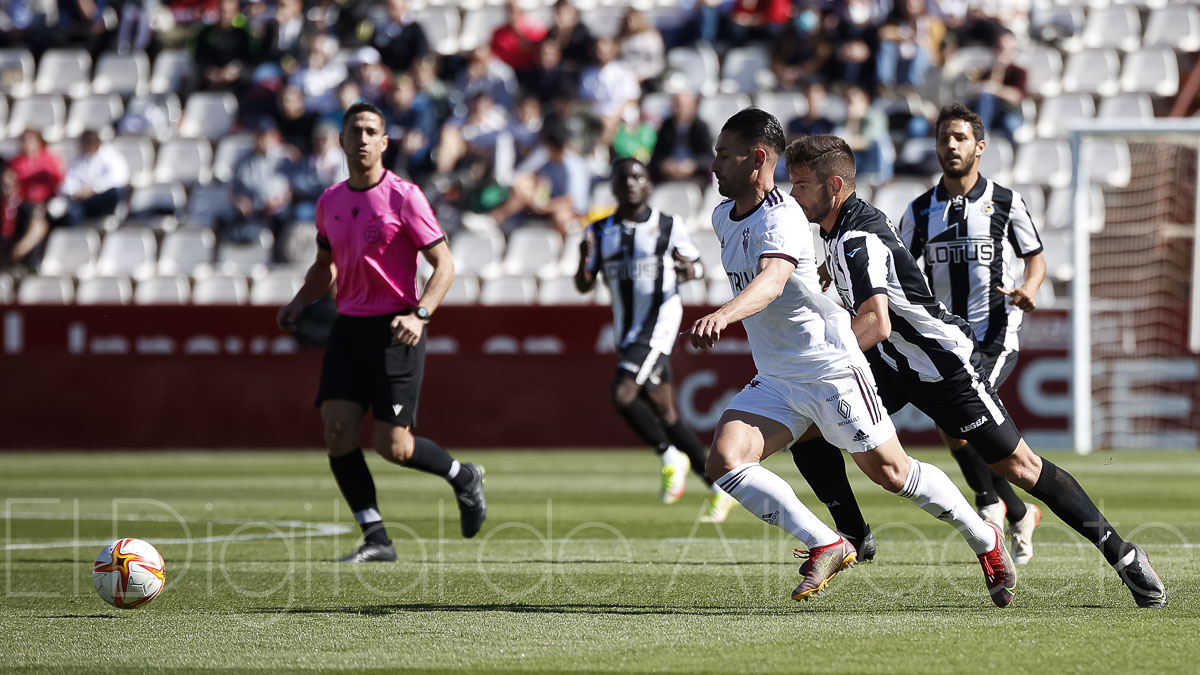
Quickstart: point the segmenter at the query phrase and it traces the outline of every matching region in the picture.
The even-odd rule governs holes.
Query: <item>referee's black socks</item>
[[[863,517],[849,483],[841,450],[821,437],[794,444],[791,449],[794,462],[816,495],[828,508],[837,529],[844,536],[858,540],[866,537],[869,528]]]
[[[1096,546],[1110,565],[1117,563],[1126,551],[1125,543],[1074,477],[1043,457],[1041,473],[1030,494],[1046,503],[1048,507],[1068,525]]]
[[[331,470],[340,489],[362,530],[365,541],[381,544],[390,543],[376,503],[376,492],[374,482],[360,447],[345,455],[329,458]]]
[[[473,477],[472,472],[464,465],[453,459],[449,453],[434,441],[424,437],[415,437],[412,455],[405,464],[407,467],[437,475],[447,479],[457,489],[463,489],[469,484]]]

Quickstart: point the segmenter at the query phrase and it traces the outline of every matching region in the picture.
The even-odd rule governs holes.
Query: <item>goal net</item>
[[[1071,290],[1072,360],[1072,434],[1076,452],[1087,453],[1095,449],[1196,449],[1200,444],[1200,241],[1197,236],[1200,211],[1197,170],[1200,153],[1200,120],[1156,119],[1139,126],[1090,123],[1072,132]]]

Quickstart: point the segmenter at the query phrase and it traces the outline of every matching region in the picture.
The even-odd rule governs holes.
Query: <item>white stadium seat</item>
[[[221,218],[233,215],[235,211],[231,192],[226,186],[214,184],[195,186],[188,198],[188,209],[185,223],[185,227],[204,227],[211,228],[216,226]]]
[[[733,298],[733,291],[727,278],[725,279],[715,279],[708,282],[708,295],[707,299],[709,305],[719,307]]]
[[[109,51],[101,54],[97,62],[95,73],[92,80],[92,93],[115,93],[124,97],[139,96],[149,92],[150,64],[145,52],[139,51],[128,54],[120,54]]]
[[[179,127],[179,135],[186,137],[202,137],[210,139],[219,139],[230,133],[234,126],[238,109],[237,100],[231,92],[195,92],[188,98],[183,111],[183,118]]]
[[[200,228],[184,228],[164,235],[158,263],[159,274],[170,276],[181,275],[195,277],[203,277],[211,274],[216,245],[216,234],[211,230]]]
[[[15,97],[25,97],[32,91],[36,64],[33,55],[28,49],[21,47],[0,49],[0,94],[5,94]]]
[[[694,280],[678,284],[677,288],[683,305],[688,306],[696,306],[708,304],[708,288],[706,283],[702,280]]]
[[[898,224],[902,215],[911,201],[929,189],[932,184],[916,181],[897,181],[877,187],[873,195],[873,205],[885,214],[894,224]]]
[[[93,94],[76,100],[71,104],[65,126],[65,135],[73,138],[78,136],[85,130],[94,130],[100,133],[103,138],[111,135],[112,129],[123,113],[124,108],[119,95],[112,93],[106,94]]]
[[[545,305],[583,305],[593,303],[593,290],[585,294],[581,293],[576,289],[573,278],[562,276],[542,281],[538,290],[538,304]]]
[[[1016,63],[1026,69],[1026,84],[1028,92],[1032,95],[1048,96],[1060,93],[1063,68],[1062,55],[1058,50],[1047,46],[1029,46],[1021,50],[1016,57]]]
[[[1123,140],[1112,138],[1095,138],[1085,140],[1081,152],[1082,157],[1081,162],[1088,167],[1090,180],[1100,182],[1109,187],[1120,188],[1127,187],[1131,179],[1132,165],[1129,147]]]
[[[74,297],[74,287],[71,279],[66,277],[48,276],[33,276],[25,278],[21,283],[17,295],[18,304],[41,305],[63,305],[72,304]]]
[[[1194,6],[1180,5],[1170,5],[1154,11],[1148,19],[1143,46],[1147,48],[1171,48],[1185,52],[1193,52],[1200,51],[1200,9]]]
[[[757,46],[736,47],[725,53],[722,65],[722,78],[720,84],[720,91],[728,93],[755,93],[761,90],[774,88],[774,77],[770,68],[770,55],[765,47]]]
[[[220,242],[214,268],[219,274],[248,276],[258,278],[265,276],[270,262],[274,242],[274,238],[270,230],[263,228],[258,231],[258,238],[247,243],[237,243],[229,241]]]
[[[212,171],[214,179],[225,184],[232,180],[234,167],[241,158],[253,152],[255,146],[253,134],[233,134],[222,138],[217,142]]]
[[[62,96],[55,94],[40,94],[17,99],[13,102],[8,121],[8,136],[14,138],[27,128],[39,129],[47,141],[52,142],[62,137],[66,116],[66,106]]]
[[[11,304],[15,301],[14,284],[11,276],[6,273],[0,273],[0,304]]]
[[[680,182],[668,182],[655,186],[649,201],[650,206],[664,213],[682,217],[689,220],[699,215],[703,206],[704,197],[701,188],[694,182],[678,181]]]
[[[318,250],[316,225],[312,222],[299,221],[287,224],[281,228],[279,239],[279,248],[284,262],[301,265],[306,268],[315,260]],[[424,260],[423,256],[419,256],[419,260]]]
[[[186,49],[167,49],[159,52],[155,59],[149,86],[150,92],[154,94],[161,94],[171,92],[185,92],[189,90],[195,78],[195,74],[192,56]]]
[[[731,115],[752,104],[748,95],[740,93],[724,93],[701,99],[698,108],[698,115],[708,126],[714,138]]]
[[[75,298],[75,303],[81,305],[126,305],[130,303],[133,297],[132,284],[129,278],[122,277],[101,277],[81,280]]]
[[[126,226],[108,234],[103,243],[97,266],[97,275],[102,276],[128,276],[140,281],[154,275],[157,256],[157,243],[153,232],[148,228],[132,226]]]
[[[458,52],[461,23],[458,9],[450,7],[430,7],[414,12],[414,19],[424,30],[427,39],[433,50],[442,55],[451,55]]]
[[[456,272],[487,278],[498,276],[504,251],[503,237],[497,234],[468,231],[464,230],[457,233],[451,239],[450,246],[455,263]]]
[[[503,266],[504,274],[519,275],[523,274],[556,276],[557,272],[557,263],[561,254],[562,240],[559,234],[551,229],[533,226],[527,226],[516,229],[510,236]]]
[[[132,187],[140,187],[150,184],[153,180],[153,173],[155,153],[153,143],[149,138],[138,136],[120,136],[110,141],[110,145],[124,157],[128,165]]]
[[[807,100],[801,93],[792,91],[777,91],[773,92],[763,92],[756,94],[754,102],[755,106],[775,116],[785,128],[790,121],[807,113]]]
[[[989,179],[1002,184],[1007,184],[1010,178],[1014,160],[1014,151],[1012,145],[1004,138],[997,136],[989,136],[984,152],[979,161],[979,171]]]
[[[498,277],[485,282],[479,297],[479,303],[483,305],[526,305],[535,304],[537,299],[537,282],[532,276],[512,275]]]
[[[477,303],[480,293],[480,283],[477,277],[469,275],[456,275],[450,288],[443,300],[442,305],[472,305]]]
[[[1018,149],[1013,170],[1013,183],[1026,183],[1054,187],[1065,187],[1071,180],[1071,156],[1068,142],[1061,140],[1038,139],[1025,144]]]
[[[1074,212],[1072,191],[1068,186],[1052,191],[1046,209],[1046,229],[1055,230],[1070,230],[1074,221]],[[1091,185],[1089,191],[1089,216],[1088,229],[1094,233],[1103,230],[1105,223],[1105,208],[1103,190],[1097,185]]]
[[[154,181],[159,183],[178,182],[186,186],[208,183],[212,177],[212,148],[208,141],[202,138],[178,138],[167,141],[160,146],[153,176]]]
[[[221,275],[197,280],[194,286],[192,294],[192,303],[198,305],[245,305],[249,296],[249,290],[245,277]]]
[[[1095,117],[1095,107],[1092,96],[1088,94],[1068,93],[1044,99],[1039,112],[1037,124],[1037,135],[1044,138],[1065,138],[1072,126],[1082,121],[1086,121]]]
[[[1088,48],[1112,48],[1127,52],[1134,51],[1141,46],[1142,29],[1139,15],[1136,9],[1128,6],[1114,6],[1094,10],[1089,13],[1082,37],[1083,47]]]
[[[692,238],[700,253],[700,259],[705,269],[706,278],[715,279],[725,279],[726,277],[721,260],[721,244],[714,231],[710,227],[706,230],[702,229],[693,233]]]
[[[580,22],[586,25],[594,36],[616,38],[620,30],[626,8],[614,7],[599,7],[581,12]]]
[[[38,67],[34,87],[37,94],[60,94],[78,97],[87,95],[90,90],[92,61],[88,52],[83,49],[50,49],[43,53],[38,62]]]
[[[1150,95],[1143,93],[1124,93],[1110,97],[1106,97],[1101,100],[1097,118],[1105,119],[1140,120],[1154,118],[1153,104]]]
[[[644,118],[651,120],[653,124],[659,124],[668,118],[672,115],[672,94],[660,91],[654,92],[646,93],[641,100],[640,109]]]
[[[1081,93],[1105,96],[1115,95],[1118,91],[1118,80],[1120,68],[1120,61],[1116,51],[1105,49],[1079,51],[1069,56],[1062,78],[1062,91],[1070,93]]]
[[[282,306],[291,300],[304,283],[303,275],[278,272],[271,272],[267,276],[255,281],[250,291],[249,304],[259,306]]]
[[[461,28],[458,47],[460,51],[470,51],[481,45],[488,44],[494,31],[506,21],[504,10],[496,7],[490,7],[466,13]]]
[[[190,286],[187,278],[179,276],[159,276],[147,279],[138,283],[134,295],[135,303],[139,305],[183,305],[188,303],[190,298]]]
[[[39,271],[42,275],[59,275],[83,278],[93,275],[101,246],[99,232],[90,228],[60,228],[52,229],[47,239],[44,256]]]
[[[1038,229],[1046,227],[1045,218],[1045,212],[1046,208],[1044,192],[1041,186],[1026,184],[1014,184],[1009,187],[1020,195],[1025,203],[1031,218]]]
[[[176,228],[179,216],[186,206],[186,191],[180,183],[152,183],[152,184],[136,188],[132,191],[129,207],[129,219],[159,231],[167,232]]]
[[[688,80],[690,90],[698,92],[703,96],[710,96],[716,94],[719,85],[720,59],[712,48],[702,43],[694,47],[675,47],[667,52],[667,62],[668,68],[680,71]]]
[[[1138,51],[1127,56],[1120,80],[1121,90],[1128,93],[1145,93],[1161,97],[1175,96],[1179,89],[1180,79],[1178,59],[1173,49],[1158,48]]]
[[[118,124],[118,131],[123,134],[152,136],[162,142],[173,136],[179,125],[183,110],[177,95],[171,92],[138,96],[131,99],[126,107],[125,115]]]

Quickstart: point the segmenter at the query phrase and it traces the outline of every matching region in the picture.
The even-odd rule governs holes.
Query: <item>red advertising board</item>
[[[256,448],[320,446],[322,429],[313,403],[320,367],[321,349],[304,347],[275,328],[273,307],[34,307],[0,308],[0,448]],[[585,447],[632,446],[639,442],[609,407],[608,387],[615,364],[608,307],[443,307],[430,326],[427,364],[419,415],[420,432],[450,447]],[[1021,360],[1002,393],[1009,410],[1035,446],[1066,447],[1068,363],[1066,357],[1067,320],[1064,313],[1037,312],[1026,319]],[[755,371],[742,330],[735,325],[713,352],[698,352],[680,342],[672,359],[681,414],[703,436],[711,431],[727,400],[751,379]],[[930,422],[908,409],[895,417],[903,441],[913,444],[937,444]],[[702,314],[704,308],[690,307],[685,322]]]

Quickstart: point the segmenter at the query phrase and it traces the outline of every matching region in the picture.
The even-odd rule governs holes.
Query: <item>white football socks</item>
[[[818,519],[798,498],[790,485],[779,476],[755,462],[742,465],[734,469],[715,483],[753,514],[769,524],[777,526],[803,542],[810,548],[833,544],[840,540],[841,536]]]
[[[995,532],[977,513],[945,473],[936,466],[918,461],[910,457],[910,469],[903,489],[897,494],[910,500],[920,508],[940,520],[952,523],[957,531],[962,535],[976,555],[990,551],[999,543]]]

